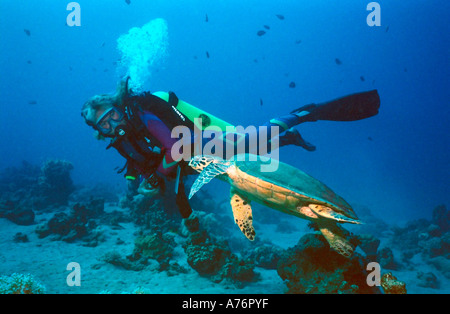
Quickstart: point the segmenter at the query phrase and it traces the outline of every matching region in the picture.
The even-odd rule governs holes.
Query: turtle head
[[[190,159],[189,166],[198,172],[201,173],[208,165],[217,160],[217,157],[210,156],[208,155],[197,155]]]

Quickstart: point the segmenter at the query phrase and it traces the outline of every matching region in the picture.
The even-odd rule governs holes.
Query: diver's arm
[[[178,161],[176,161],[172,158],[171,153],[172,146],[177,142],[177,139],[171,137],[171,130],[158,118],[152,114],[148,113],[143,116],[143,120],[148,130],[161,144],[161,151],[163,152],[164,156],[161,163],[157,168],[157,171],[163,175],[168,176],[173,175],[175,171]]]
[[[136,169],[129,163],[127,166],[127,171],[125,175],[125,177],[127,181],[127,198],[131,200],[134,196],[138,194],[139,180],[139,174],[137,169]]]

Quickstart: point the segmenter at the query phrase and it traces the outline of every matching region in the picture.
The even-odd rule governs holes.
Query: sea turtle
[[[194,156],[190,161],[189,166],[201,173],[191,188],[189,199],[203,186],[217,176],[221,179],[231,184],[231,204],[235,222],[247,238],[252,241],[256,238],[252,222],[253,218],[250,202],[254,201],[285,213],[316,222],[320,230],[332,248],[343,256],[350,257],[353,253],[354,247],[348,239],[349,232],[337,225],[344,222],[356,224],[361,223],[349,204],[321,182],[298,169],[285,163],[279,162],[276,171],[263,172],[261,166],[265,164],[270,164],[270,159],[263,160],[260,156],[248,154],[240,154],[229,160],[225,160],[218,157],[203,155]]]

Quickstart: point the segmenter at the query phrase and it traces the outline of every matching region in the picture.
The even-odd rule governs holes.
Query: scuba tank
[[[174,109],[182,114],[186,117],[198,128],[203,131],[207,127],[216,127],[223,131],[230,127],[234,128],[235,127],[231,124],[188,103],[184,101],[177,98],[175,103],[171,103],[171,94],[176,95],[171,92],[163,92],[159,91],[151,94],[158,97],[169,103],[169,105],[174,107]],[[201,125],[199,119],[201,119]]]

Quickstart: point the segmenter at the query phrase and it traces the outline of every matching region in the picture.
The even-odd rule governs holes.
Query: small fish
[[[276,17],[281,20],[284,20],[285,18],[283,15],[279,14],[277,14]]]
[[[129,6],[131,3],[131,1],[129,0],[125,0],[125,1]]]
[[[193,57],[196,61],[198,58],[195,54]]]
[[[104,69],[103,72],[108,72],[110,70],[108,69]]]
[[[31,105],[36,105],[37,103],[37,101],[35,100],[32,100],[28,101],[28,104]]]
[[[290,82],[289,87],[290,88],[295,88],[296,86],[295,82],[291,81],[293,82]]]
[[[299,44],[303,41],[301,40],[296,40],[295,43],[297,44]]]
[[[105,42],[104,41],[101,45],[102,49],[105,45]]]
[[[263,101],[260,97],[260,106],[263,106]]]
[[[207,50],[206,52],[206,57],[209,58],[210,58],[209,52]]]
[[[27,36],[31,36],[31,34],[30,30],[26,29],[24,29],[24,31]]]
[[[27,64],[32,64],[32,62],[33,61],[29,60],[28,59]]]
[[[264,28],[268,30],[270,30],[270,26],[266,25],[263,25]]]
[[[258,60],[256,58],[252,61],[254,61],[254,63],[258,63]]]
[[[258,37],[259,36],[263,36],[266,32],[263,30],[261,30],[257,32]]]
[[[404,68],[404,72],[407,72],[408,71],[406,67]]]
[[[102,61],[100,62],[104,61],[104,58],[101,57],[97,60],[100,61]]]
[[[387,26],[385,32],[388,32],[389,30],[389,26]]]
[[[208,16],[206,13],[205,18],[205,22],[208,22],[209,21]]]
[[[335,63],[338,65],[342,65],[342,61],[340,59],[336,58],[335,59]]]
[[[365,80],[364,76],[360,76],[360,79],[363,83]]]
[[[370,141],[373,141],[373,138],[369,136],[368,137],[367,139]]]
[[[69,67],[69,71],[72,71],[73,69],[70,65]]]

